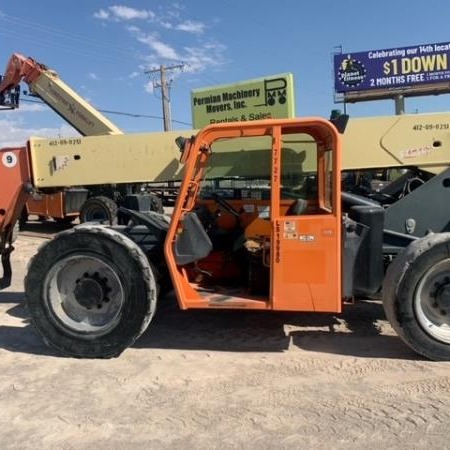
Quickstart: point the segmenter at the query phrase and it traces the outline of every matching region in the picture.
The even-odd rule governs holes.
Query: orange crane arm
[[[9,60],[4,74],[0,84],[0,95],[18,86],[21,81],[25,81],[28,84],[36,80],[47,68],[45,65],[37,62],[30,57],[26,57],[18,53],[14,53]]]

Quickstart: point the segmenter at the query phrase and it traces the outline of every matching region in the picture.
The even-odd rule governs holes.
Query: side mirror
[[[190,152],[191,149],[195,139],[194,135],[190,138],[187,138],[180,136],[174,140],[181,153],[180,160],[181,164],[185,164],[188,159]]]
[[[344,133],[349,119],[349,115],[345,114],[343,114],[338,110],[333,110],[329,119],[333,124],[341,135],[342,134]]]

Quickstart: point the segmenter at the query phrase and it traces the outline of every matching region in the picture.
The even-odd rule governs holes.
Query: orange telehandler
[[[338,131],[344,128],[345,118],[339,117],[332,122],[317,118],[270,120],[212,125],[192,136],[176,139],[182,155],[177,166],[167,147],[167,169],[182,174],[182,183],[171,219],[157,213],[144,214],[124,208],[122,212],[130,218],[127,225],[105,225],[86,223],[61,233],[41,247],[30,263],[25,282],[26,300],[32,323],[47,342],[65,355],[92,358],[117,356],[143,333],[153,317],[162,282],[169,276],[181,308],[242,309],[340,313],[345,298],[351,298],[363,288],[355,284],[354,275],[362,264],[382,285],[383,302],[388,319],[401,338],[418,353],[434,360],[450,360],[450,234],[445,232],[410,238],[403,250],[383,241],[385,207],[355,194],[344,200],[353,202],[343,214],[341,192],[341,137]],[[56,140],[30,139],[26,153],[8,149],[0,151],[0,229],[4,287],[11,277],[10,259],[12,227],[32,188],[56,188],[68,180],[71,184],[88,185],[93,182],[104,182],[109,174],[119,182],[142,182],[146,172],[153,178],[152,156],[146,150],[152,135],[85,137],[70,144]],[[108,174],[88,172],[90,167],[108,161]],[[210,187],[220,179],[224,182],[219,189]],[[128,153],[116,152],[126,142]],[[392,259],[385,275],[382,269]],[[389,236],[402,234],[390,231]]]

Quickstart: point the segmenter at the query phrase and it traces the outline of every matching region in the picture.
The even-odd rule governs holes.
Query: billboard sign
[[[207,125],[217,123],[243,121],[276,118],[290,118],[295,117],[295,104],[293,82],[293,77],[292,73],[287,73],[230,84],[194,90],[191,93],[191,103],[193,123],[193,128],[200,128]]]
[[[445,43],[431,44],[381,50],[376,50],[354,53],[342,53],[334,56],[335,91],[342,94],[357,92],[392,89],[405,89],[441,83],[450,83],[450,42]]]

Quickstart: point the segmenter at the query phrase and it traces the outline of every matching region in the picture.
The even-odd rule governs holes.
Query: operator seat
[[[308,205],[308,204],[307,200],[300,198],[298,198],[290,205],[285,214],[287,216],[298,216],[304,214],[307,209]]]
[[[209,236],[208,235],[195,212],[189,212],[185,214],[183,221],[183,231],[177,236],[174,247],[174,254],[177,265],[186,265],[200,260],[206,257],[213,250],[213,246]]]

